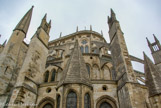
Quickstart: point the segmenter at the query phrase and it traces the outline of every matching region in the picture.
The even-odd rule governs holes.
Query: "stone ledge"
[[[52,82],[44,83],[39,85],[39,88],[44,87],[53,86],[57,86],[58,82],[59,81],[54,81],[56,82]]]
[[[97,79],[99,80],[91,80],[91,83],[94,84],[117,84],[116,80],[101,80]]]

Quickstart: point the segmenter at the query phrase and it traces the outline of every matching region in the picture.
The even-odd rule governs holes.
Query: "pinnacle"
[[[51,21],[50,19],[49,24],[51,27]]]
[[[115,14],[112,8],[111,9],[111,14]]]
[[[27,32],[29,27],[32,15],[33,7],[33,5],[31,8],[24,16],[17,25],[14,30],[19,30],[23,32],[24,34],[25,32],[25,36]]]
[[[92,25],[90,25],[90,31],[92,31]]]
[[[76,32],[78,32],[78,27],[77,25]]]
[[[153,33],[153,36],[156,42],[160,42],[159,41]]]
[[[146,38],[147,42],[150,47],[151,44],[147,37]]]
[[[44,19],[48,18],[47,17],[47,13],[46,13],[43,18]]]

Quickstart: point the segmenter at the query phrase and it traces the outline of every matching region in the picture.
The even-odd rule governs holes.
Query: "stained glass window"
[[[71,93],[70,91],[68,95],[67,95],[66,108],[77,108],[77,96],[75,92],[71,91]]]
[[[45,78],[44,82],[48,82],[49,72],[48,70],[45,74]]]
[[[88,46],[85,46],[85,53],[89,53],[89,49]]]
[[[82,53],[84,53],[84,47],[82,45],[80,48]]]
[[[100,106],[100,108],[112,108],[112,107],[109,103],[105,102],[103,102]]]
[[[90,95],[87,93],[86,92],[84,99],[84,108],[91,108],[91,104]]]
[[[83,39],[82,44],[86,44],[87,42],[88,41],[84,40]]]

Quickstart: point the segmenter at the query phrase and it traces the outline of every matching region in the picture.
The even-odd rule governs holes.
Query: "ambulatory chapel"
[[[129,54],[124,37],[124,35],[119,22],[116,17],[116,15],[111,8],[111,14],[108,18],[107,24],[109,28],[109,33],[110,43],[107,42],[102,34],[92,30],[91,26],[89,30],[80,30],[76,29],[76,32],[65,36],[61,36],[54,40],[49,41],[50,35],[49,37],[51,26],[51,19],[48,23],[46,13],[37,29],[33,35],[29,44],[27,44],[24,40],[28,31],[32,16],[33,6],[22,18],[13,30],[13,32],[8,41],[0,45],[0,108],[161,108],[161,46],[159,41],[154,34],[154,42],[152,42],[147,39],[147,47],[149,47],[154,60],[154,62],[143,52],[144,59],[143,60]],[[134,69],[132,65],[132,61],[138,62],[144,65],[144,73]]]

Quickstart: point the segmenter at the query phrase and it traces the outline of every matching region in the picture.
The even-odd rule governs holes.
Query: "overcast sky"
[[[92,25],[94,31],[99,32],[103,31],[105,39],[109,42],[109,38],[108,31],[109,29],[107,23],[107,16],[110,15],[110,8],[112,8],[116,14],[117,19],[120,23],[126,42],[128,49],[130,54],[143,59],[143,50],[151,59],[151,54],[146,41],[147,36],[151,42],[155,42],[152,35],[154,33],[161,42],[161,0],[0,0],[0,35],[1,33],[0,43],[3,43],[5,39],[9,39],[10,36],[13,30],[20,20],[29,9],[30,9],[33,4],[34,8],[31,22],[27,36],[26,42],[27,41],[29,42],[31,37],[32,37],[40,23],[45,13],[47,13],[47,20],[52,20],[52,26],[50,34],[50,40],[58,38],[61,31],[63,36],[67,35],[76,31],[76,26],[78,26],[80,30],[89,29],[90,25]]]

